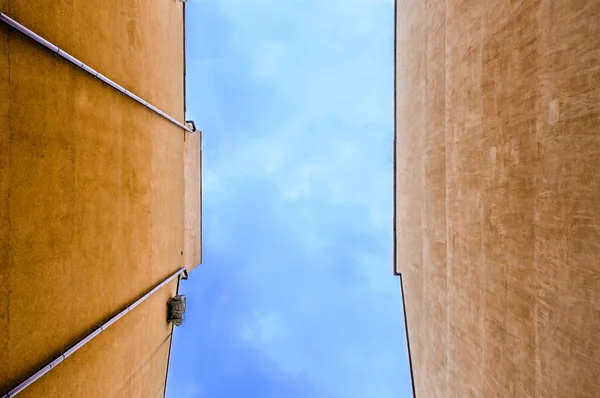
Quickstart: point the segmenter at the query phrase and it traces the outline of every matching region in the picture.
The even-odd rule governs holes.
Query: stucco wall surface
[[[184,265],[185,202],[184,165],[184,131],[8,27],[0,23],[0,391],[6,391]],[[0,0],[0,10],[113,80],[183,122],[183,35],[182,4],[176,1],[146,1],[88,0]],[[175,293],[177,284],[173,282],[72,356],[21,395],[33,397],[162,396],[171,327],[166,322],[166,299]]]
[[[593,397],[600,391],[600,114],[600,2],[593,0],[469,1],[397,0],[396,9],[396,271],[403,275],[412,358],[417,397]]]
[[[185,267],[190,271],[202,263],[202,223],[201,219],[202,213],[202,203],[201,196],[202,180],[201,176],[202,160],[202,133],[199,129],[195,134],[186,134],[185,139],[184,155],[185,187]]]

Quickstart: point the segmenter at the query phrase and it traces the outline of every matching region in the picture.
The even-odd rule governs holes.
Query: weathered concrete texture
[[[202,234],[201,211],[202,207],[201,196],[201,188],[202,184],[201,179],[202,155],[202,134],[199,130],[194,134],[190,135],[186,133],[184,150],[185,154],[184,162],[185,176],[185,245],[185,266],[189,272],[202,262],[201,252],[202,240]]]
[[[396,133],[396,271],[403,275],[416,393],[418,397],[590,397],[600,391],[600,276],[600,204],[600,134],[600,2],[591,0],[489,1],[435,1],[397,0]]]
[[[184,131],[2,24],[0,32],[0,283],[0,392],[12,387],[184,264]],[[183,121],[183,35],[182,4],[176,1],[158,2],[151,7],[141,1],[92,0],[46,1],[0,0],[2,11],[178,119]],[[91,343],[45,376],[25,397],[81,397],[130,396],[155,396],[165,376],[170,328],[166,323],[166,299],[176,291],[173,283]]]

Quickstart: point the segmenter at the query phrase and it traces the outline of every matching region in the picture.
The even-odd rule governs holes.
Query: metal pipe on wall
[[[118,313],[106,322],[71,347],[58,357],[53,360],[1,397],[2,398],[13,398],[47,373],[63,361],[113,324],[168,283],[183,273],[182,279],[187,279],[187,272],[185,268],[181,268],[137,300]]]
[[[0,12],[0,20],[48,49],[58,55],[85,71],[94,77],[102,81],[118,91],[126,95],[154,112],[185,130],[191,133],[196,131],[195,127],[190,127],[180,122],[175,119],[146,101],[137,96],[79,60],[48,41],[4,14]]]

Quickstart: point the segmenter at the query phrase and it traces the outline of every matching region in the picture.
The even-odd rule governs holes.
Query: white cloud
[[[251,321],[242,325],[241,332],[241,337],[248,342],[261,348],[262,348],[266,345],[273,344],[282,339],[285,332],[284,328],[277,315],[270,313],[255,313]]]

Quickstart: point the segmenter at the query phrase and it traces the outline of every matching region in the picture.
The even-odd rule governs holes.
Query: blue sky
[[[410,384],[398,278],[392,275],[393,14],[393,0],[190,0],[187,7],[188,114],[203,131],[203,263],[180,285],[189,302],[185,325],[175,329],[167,394],[168,398],[389,398],[410,397]]]

